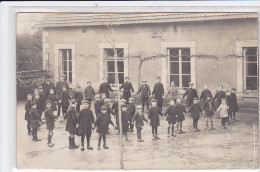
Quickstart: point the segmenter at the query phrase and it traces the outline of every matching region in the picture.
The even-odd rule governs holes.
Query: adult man
[[[189,108],[192,104],[193,102],[194,97],[195,98],[199,98],[198,97],[196,89],[193,88],[193,84],[194,85],[191,81],[189,84],[189,86],[190,88],[186,90],[186,91],[182,98],[185,98],[183,97],[187,96],[186,103]]]
[[[68,92],[69,88],[69,86],[67,82],[66,80],[65,82],[65,79],[66,75],[62,74],[61,74],[60,79],[61,80],[56,83],[56,94],[59,100],[58,103],[58,116],[57,114],[58,118],[60,115],[61,103],[60,99],[62,91],[62,87],[65,86],[66,86],[66,92]]]
[[[157,83],[155,83],[152,93],[152,94],[157,101],[157,105],[160,109],[162,111],[163,98],[162,97],[164,93],[164,88],[162,83],[161,82],[161,78],[159,77],[157,77],[156,80]]]
[[[102,83],[100,85],[98,93],[100,94],[105,93],[106,94],[106,98],[109,98],[109,91],[113,92],[113,91],[110,85],[107,81],[107,78],[105,77],[102,78]]]
[[[135,95],[139,95],[137,94],[141,93],[141,97],[140,95],[142,102],[142,112],[144,112],[144,107],[146,103],[147,106],[147,110],[149,110],[149,103],[148,101],[149,97],[151,94],[150,89],[148,84],[147,86],[147,81],[145,80],[143,80],[143,86],[142,84],[138,91]]]
[[[123,89],[123,99],[127,100],[126,101],[126,104],[128,104],[129,99],[131,96],[131,91],[134,92],[134,89],[131,83],[130,81],[129,83],[129,77],[125,77],[125,81],[120,87],[120,89]]]

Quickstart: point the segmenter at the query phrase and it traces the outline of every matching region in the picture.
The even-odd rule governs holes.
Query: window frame
[[[73,82],[73,69],[72,65],[73,61],[72,56],[72,49],[67,49],[67,48],[65,49],[59,49],[59,50],[61,54],[61,73],[66,75],[66,79],[65,80],[70,84],[74,83]],[[67,59],[65,60],[64,61],[63,55],[63,51],[66,51],[66,55]],[[64,70],[64,62],[66,62],[67,67],[67,71]],[[71,71],[70,68],[70,64],[71,66]],[[70,78],[70,74],[71,72],[71,76]]]

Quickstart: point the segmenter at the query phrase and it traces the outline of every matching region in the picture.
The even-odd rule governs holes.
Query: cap
[[[84,100],[83,103],[84,104],[89,104],[89,101],[88,100]]]
[[[107,107],[106,106],[102,106],[101,109],[102,110],[107,110]]]
[[[193,100],[198,100],[198,98],[194,98]]]
[[[96,94],[95,97],[96,98],[100,98],[100,94]]]
[[[139,109],[143,107],[141,105],[137,105],[136,109],[137,108]]]
[[[157,104],[157,100],[156,99],[152,99],[151,102],[156,102]]]
[[[131,97],[128,99],[134,101],[134,99],[135,98]]]
[[[49,99],[48,101],[47,99],[46,104],[51,104],[52,103]]]
[[[120,102],[122,102],[126,103],[126,100],[125,99],[121,99]]]
[[[110,102],[111,100],[107,98],[103,101],[106,102]]]
[[[207,94],[207,97],[212,97],[211,94]]]
[[[73,101],[72,99],[71,104],[76,104],[77,103],[74,99]]]

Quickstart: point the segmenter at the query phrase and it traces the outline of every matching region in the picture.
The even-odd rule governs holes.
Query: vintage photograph
[[[158,170],[255,169],[259,168],[259,60],[258,40],[259,36],[259,23],[258,13],[250,12],[149,12],[51,13],[17,13],[16,54],[17,132],[17,169],[62,169],[85,170]]]

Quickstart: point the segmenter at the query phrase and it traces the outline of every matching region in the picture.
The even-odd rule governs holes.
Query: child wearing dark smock
[[[152,102],[152,106],[149,110],[148,115],[149,120],[150,118],[150,125],[152,128],[153,140],[161,139],[158,136],[158,126],[160,126],[160,120],[159,115],[163,116],[161,111],[159,107],[157,105],[157,100],[153,99]]]
[[[176,137],[176,135],[174,133],[174,124],[176,124],[177,117],[177,113],[175,105],[175,101],[173,98],[170,102],[170,106],[168,107],[167,108],[164,114],[165,117],[166,115],[166,119],[168,122],[168,137],[170,137],[170,129],[172,129],[171,136]]]

